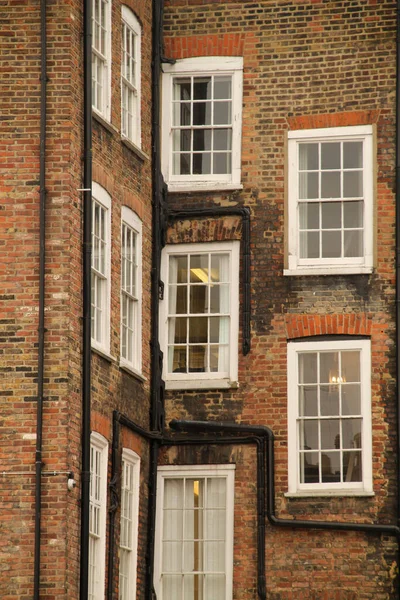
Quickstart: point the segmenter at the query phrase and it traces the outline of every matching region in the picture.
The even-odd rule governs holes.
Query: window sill
[[[283,495],[287,498],[303,498],[326,497],[374,497],[375,495],[374,491],[354,490],[349,490],[339,489],[337,490],[323,490],[315,491],[305,490],[294,492],[288,492]]]
[[[143,161],[145,160],[149,160],[150,159],[149,155],[148,155],[142,151],[139,147],[126,137],[125,136],[121,136],[121,143],[134,153],[137,157]]]
[[[92,109],[92,117],[108,131],[113,134],[118,134],[119,132],[117,128],[112,125],[110,121],[107,120],[104,116],[99,114],[95,109]]]
[[[116,363],[117,359],[103,349],[101,349],[93,345],[93,340],[92,342],[91,351],[96,354],[98,355],[110,363]]]
[[[165,381],[165,388],[168,390],[179,390],[220,389],[236,389],[240,386],[238,382],[225,379],[206,380],[196,379],[197,380]]]
[[[342,266],[335,266],[331,267],[325,266],[297,268],[298,269],[283,269],[283,276],[304,276],[337,275],[345,275],[368,274],[373,273],[373,267],[353,266],[348,266],[344,265]]]
[[[219,182],[218,181],[214,182],[202,182],[189,181],[185,182],[168,182],[168,192],[191,192],[216,191],[228,191],[239,190],[243,189],[243,185],[239,183]]]
[[[129,365],[121,361],[120,360],[119,367],[120,369],[137,379],[141,382],[143,382],[147,381],[146,377],[145,377],[138,371]]]

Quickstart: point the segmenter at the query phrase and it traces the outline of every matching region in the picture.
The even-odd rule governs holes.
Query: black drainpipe
[[[397,0],[397,17],[396,40],[396,176],[395,174],[396,182],[396,373],[397,395],[397,514],[398,524],[400,527],[400,0]]]
[[[227,216],[240,216],[242,219],[242,241],[241,246],[243,266],[242,264],[242,291],[243,295],[242,312],[242,349],[243,355],[247,355],[251,347],[251,335],[250,326],[251,304],[250,271],[250,209],[247,207],[235,206],[237,207],[225,207],[216,206],[208,208],[197,208],[181,210],[167,210],[167,216],[168,220],[180,220],[200,218],[211,218]]]
[[[84,129],[83,170],[83,245],[82,253],[83,267],[83,304],[82,308],[83,316],[82,345],[83,350],[82,365],[82,435],[81,496],[81,529],[80,552],[80,600],[87,600],[88,596],[89,562],[89,530],[90,474],[90,414],[91,392],[91,257],[92,249],[91,245],[92,175],[92,71],[91,63],[92,41],[92,0],[84,0],[84,52],[83,63],[84,85]]]
[[[43,412],[44,354],[44,341],[45,329],[44,325],[45,309],[45,214],[46,192],[46,166],[45,162],[46,144],[46,96],[47,74],[46,37],[46,0],[41,0],[40,7],[41,39],[41,70],[40,79],[41,83],[40,100],[40,200],[39,217],[40,221],[39,230],[40,245],[39,256],[39,305],[38,310],[39,314],[38,333],[38,385],[37,408],[36,441],[35,466],[35,524],[34,547],[34,600],[38,600],[40,595],[40,562],[41,524],[41,507],[42,469],[43,465],[42,454]]]
[[[263,460],[258,452],[257,455],[258,482],[263,482],[263,475],[260,471],[265,471],[266,477],[264,481],[267,487],[265,514],[271,525],[295,529],[310,529],[344,531],[358,531],[373,534],[379,534],[395,536],[400,550],[400,527],[393,525],[328,521],[317,521],[294,519],[282,519],[275,516],[275,498],[274,475],[275,470],[274,457],[274,436],[272,430],[265,426],[255,426],[231,423],[215,422],[172,420],[169,425],[174,430],[187,432],[202,433],[238,434],[243,433],[252,434],[264,440],[264,450],[262,454]]]

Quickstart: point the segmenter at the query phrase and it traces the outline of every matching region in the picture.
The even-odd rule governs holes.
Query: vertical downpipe
[[[396,134],[396,195],[395,199],[396,203],[396,375],[397,397],[397,525],[400,526],[400,0],[397,0],[396,35]]]
[[[88,596],[89,564],[89,527],[90,473],[90,429],[91,379],[91,257],[92,249],[91,245],[92,163],[92,70],[91,62],[92,42],[91,24],[92,16],[92,0],[84,0],[84,142],[83,169],[83,309],[83,321],[82,344],[83,348],[82,371],[82,459],[81,482],[81,531],[80,582],[80,600],[87,600]]]
[[[46,0],[41,0],[40,6],[41,40],[40,109],[40,170],[39,177],[40,181],[39,236],[40,241],[39,258],[39,268],[38,347],[38,383],[36,437],[35,468],[35,524],[34,547],[34,600],[38,600],[40,595],[40,569],[41,519],[41,505],[42,471],[43,464],[42,457],[43,404],[44,360],[44,339],[45,329],[44,324],[45,306],[45,230],[46,174],[45,156],[46,148],[46,96],[47,74],[46,47]]]

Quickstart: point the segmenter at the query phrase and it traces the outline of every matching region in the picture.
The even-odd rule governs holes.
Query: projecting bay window
[[[111,68],[111,0],[93,0],[92,5],[92,95],[93,109],[103,117],[110,121],[110,108],[111,80],[110,76]]]
[[[232,600],[233,515],[234,465],[215,465],[211,466],[192,466],[188,469],[183,467],[160,467],[157,486],[158,494],[156,531],[157,543],[155,566],[155,586],[159,600]]]
[[[89,569],[88,596],[89,600],[100,600],[104,597],[105,575],[105,552],[106,530],[107,461],[108,445],[106,439],[98,433],[91,433],[90,460],[90,493],[89,516]]]
[[[164,378],[169,389],[208,387],[229,387],[235,385],[237,380],[238,334],[238,296],[239,242],[222,242],[207,244],[188,244],[168,246],[164,250],[162,268],[166,294],[160,305],[162,329],[161,333],[164,352]]]
[[[122,135],[132,141],[136,146],[140,147],[141,132],[140,123],[140,104],[141,100],[140,96],[141,60],[141,28],[138,21],[130,9],[126,6],[122,6],[122,49],[121,72],[121,131]]]
[[[285,274],[354,273],[371,272],[373,264],[373,189],[372,126],[359,126],[327,129],[321,129],[289,132],[288,207],[288,269]]]
[[[110,298],[110,264],[111,242],[110,236],[111,216],[111,198],[103,188],[97,184],[93,182],[92,217],[92,254],[91,277],[91,329],[92,347],[109,354],[110,332],[109,312]]]
[[[325,493],[372,492],[371,455],[371,421],[370,390],[371,382],[370,359],[370,341],[363,339],[354,341],[291,342],[288,347],[288,383],[289,393],[288,402],[289,438],[289,492]]]
[[[194,189],[204,187],[211,189],[221,187],[237,187],[240,183],[241,110],[242,94],[242,58],[209,57],[179,60],[173,65],[164,65],[163,94],[163,160],[164,172],[170,189]]]

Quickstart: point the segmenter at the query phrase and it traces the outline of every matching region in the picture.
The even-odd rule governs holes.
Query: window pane
[[[207,347],[203,346],[190,346],[189,349],[189,372],[207,372]]]
[[[317,353],[300,353],[299,356],[299,383],[317,383],[318,379],[317,362]]]
[[[189,318],[189,343],[207,343],[208,339],[208,318],[203,318],[197,317],[195,318]]]
[[[191,150],[191,130],[175,130],[173,133],[173,150],[176,151],[187,151],[187,152]]]
[[[232,95],[232,80],[231,76],[216,76],[214,79],[214,99],[231,99]]]
[[[339,370],[338,372],[339,364],[339,357],[338,352],[320,352],[320,381],[326,383],[335,383],[339,375]]]
[[[327,202],[322,204],[321,208],[322,214],[322,228],[325,229],[341,228],[341,212],[342,204],[338,202]]]
[[[343,142],[343,166],[345,169],[354,168],[362,168],[363,164],[363,142]]]
[[[183,100],[191,100],[191,78],[174,78],[173,91],[173,99],[182,101]]]
[[[344,216],[343,219],[344,223],[343,224],[345,228],[363,227],[363,202],[343,202],[343,212]]]
[[[198,153],[193,155],[193,174],[211,174],[211,153]]]
[[[211,254],[211,281],[216,282],[229,282],[229,254]]]
[[[183,480],[179,478],[175,479],[165,479],[164,488],[164,508],[183,508]]]
[[[353,451],[354,452],[343,452],[343,476],[345,482],[362,482],[362,453]]]
[[[300,232],[300,258],[319,258],[320,254],[320,250],[319,245],[320,236],[319,232]]]
[[[299,416],[318,416],[318,390],[317,386],[306,385],[299,388]]]
[[[190,255],[190,283],[198,283],[202,282],[204,283],[208,282],[209,278],[208,272],[209,262],[209,254],[204,254],[200,255]]]
[[[319,483],[319,453],[315,452],[300,453],[300,483]]]
[[[322,258],[341,258],[341,231],[322,231]]]
[[[321,169],[324,170],[336,169],[340,169],[340,146],[341,146],[339,142],[332,143],[321,143]]]
[[[211,120],[212,102],[197,102],[193,104],[193,125],[201,126],[204,125],[211,125]]]
[[[299,199],[319,199],[318,181],[319,183],[318,173],[308,172],[299,172]]]
[[[214,118],[213,122],[217,125],[228,124],[232,124],[232,112],[231,114],[232,108],[230,100],[229,102],[214,102]]]
[[[363,180],[362,171],[353,171],[343,173],[343,198],[355,198],[363,196]]]
[[[175,343],[186,343],[187,339],[187,318],[170,318],[170,331],[174,340],[171,340]]]
[[[202,78],[194,78],[193,89],[193,95],[195,100],[208,99],[212,98],[211,97],[212,81],[211,77],[206,77]]]
[[[187,351],[186,347],[169,347],[168,354],[168,369],[170,373],[187,373]]]
[[[204,285],[199,285],[195,286],[190,286],[190,314],[207,313],[208,311],[208,287]]]
[[[318,420],[307,420],[299,423],[300,429],[300,449],[312,450],[319,448],[318,433]]]
[[[300,229],[319,229],[319,211],[320,203],[299,203],[299,211]]]
[[[180,599],[182,592],[182,575],[165,575],[165,573],[162,577],[163,598],[174,599]]]
[[[340,172],[321,172],[321,198],[341,198],[340,185]]]
[[[361,415],[361,386],[358,384],[347,384],[342,386],[342,415]]]
[[[173,126],[191,126],[191,103],[177,103],[173,105]]]
[[[361,448],[361,419],[346,419],[342,421],[342,436],[343,434],[342,445],[345,450],[346,449]]]
[[[186,286],[181,286],[169,285],[169,314],[187,314],[187,290]]]
[[[226,174],[231,173],[232,169],[231,164],[231,152],[227,153],[218,153],[213,155],[213,174]]]
[[[344,257],[359,257],[363,256],[363,230],[357,230],[353,231],[351,230],[344,230]]]
[[[232,146],[232,133],[230,129],[214,129],[213,148],[215,150],[231,150]]]
[[[327,420],[321,420],[321,449],[340,449],[340,421],[337,419],[329,419]]]
[[[224,555],[225,541],[211,541],[209,542],[205,542],[205,567],[206,571],[224,571],[225,567],[225,553]]]
[[[361,374],[360,373],[360,351],[342,351],[341,355],[342,375],[345,382],[359,382]]]
[[[328,386],[320,386],[320,404],[321,416],[335,416],[339,415],[339,385],[330,385]]]
[[[211,139],[212,129],[205,129],[203,130],[193,130],[193,151],[211,150]],[[187,149],[191,149],[189,145]],[[191,132],[185,132],[189,134]]]
[[[205,574],[205,597],[208,600],[220,600],[225,598],[225,576],[220,574],[221,575],[213,574]]]
[[[318,170],[319,167],[318,162],[318,143],[300,143],[299,146],[299,170]]]
[[[169,283],[186,283],[187,281],[188,258],[186,255],[176,256],[171,255],[169,261]]]
[[[340,466],[340,452],[330,452],[328,453],[321,453],[321,478],[322,482],[331,483],[336,483],[341,481]]]

